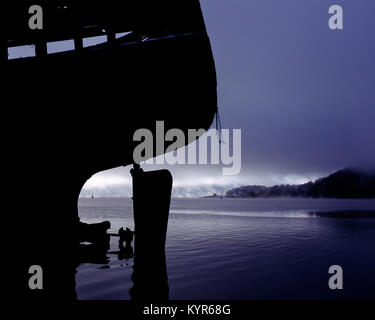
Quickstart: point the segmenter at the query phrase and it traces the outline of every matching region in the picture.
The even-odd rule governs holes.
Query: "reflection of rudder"
[[[132,169],[133,183],[133,195],[134,209],[135,231],[135,251],[133,280],[134,286],[131,290],[131,295],[133,299],[141,300],[148,299],[166,300],[169,296],[169,290],[165,256],[165,246],[170,204],[172,185],[172,176],[168,170],[164,170],[145,172],[138,168]]]

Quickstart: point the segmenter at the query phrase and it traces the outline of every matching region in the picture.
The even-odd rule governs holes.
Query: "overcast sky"
[[[185,196],[202,195],[213,192],[223,192],[230,187],[246,184],[302,183],[347,166],[369,167],[375,163],[374,137],[375,101],[375,43],[374,39],[375,23],[375,0],[201,0],[202,6],[215,58],[217,70],[220,115],[223,128],[242,128],[242,170],[239,176],[223,177],[219,166],[165,166],[173,171],[175,182],[174,195]],[[98,174],[88,181],[82,193],[85,197],[93,192],[97,195],[120,196],[131,194],[130,176],[127,168],[119,168]],[[334,32],[328,28],[328,7],[334,4],[342,5],[344,12],[344,30]]]

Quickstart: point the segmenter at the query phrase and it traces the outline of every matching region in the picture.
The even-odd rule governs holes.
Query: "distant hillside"
[[[336,172],[328,176],[315,181],[299,185],[277,185],[270,187],[251,185],[232,189],[226,192],[225,197],[236,198],[278,197],[305,197],[340,198],[375,198],[375,172],[367,172],[357,169],[348,168]]]

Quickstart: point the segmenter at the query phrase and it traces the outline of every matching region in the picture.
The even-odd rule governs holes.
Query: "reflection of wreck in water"
[[[47,270],[44,291],[38,295],[50,297],[69,294],[67,266],[77,237],[74,231],[78,221],[77,202],[82,187],[91,176],[100,171],[131,164],[134,145],[132,139],[134,131],[140,127],[155,131],[155,120],[164,120],[165,128],[196,129],[209,127],[217,110],[216,77],[212,53],[198,0],[159,0],[141,1],[53,0],[42,2],[44,22],[44,30],[29,30],[28,25],[28,7],[35,3],[13,1],[7,11],[6,24],[6,38],[1,40],[2,63],[6,79],[4,99],[13,106],[6,111],[6,119],[17,136],[9,147],[12,157],[12,165],[20,168],[22,179],[33,182],[24,205],[20,204],[22,212],[34,212],[24,216],[24,230],[31,242],[25,267],[37,262]],[[144,262],[153,256],[149,248],[158,249],[163,257],[170,198],[171,179],[168,173],[145,173],[140,171],[132,176],[136,185],[134,201],[136,228],[135,250],[136,260]],[[8,60],[6,49],[35,44],[35,56]],[[74,43],[74,50],[48,54],[49,43],[67,40]],[[85,48],[83,38],[105,35],[107,42]],[[158,189],[157,197],[149,195],[154,192],[137,181],[145,180]],[[61,195],[56,203],[56,194]]]

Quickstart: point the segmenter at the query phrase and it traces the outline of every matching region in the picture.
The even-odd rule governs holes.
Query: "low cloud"
[[[314,180],[324,175],[323,173],[319,174],[301,175],[296,174],[284,175],[276,173],[256,170],[244,172],[243,174],[236,176],[222,176],[220,166],[167,166],[166,168],[170,170],[174,178],[172,193],[172,197],[200,197],[215,194],[220,195],[233,188],[245,185],[262,185],[269,186],[277,184],[299,184]],[[93,195],[96,197],[132,197],[132,180],[130,172],[131,166],[114,169],[98,173],[87,181],[81,192],[81,197],[90,197]],[[147,171],[163,169],[163,166],[150,165],[146,165],[142,168]]]

